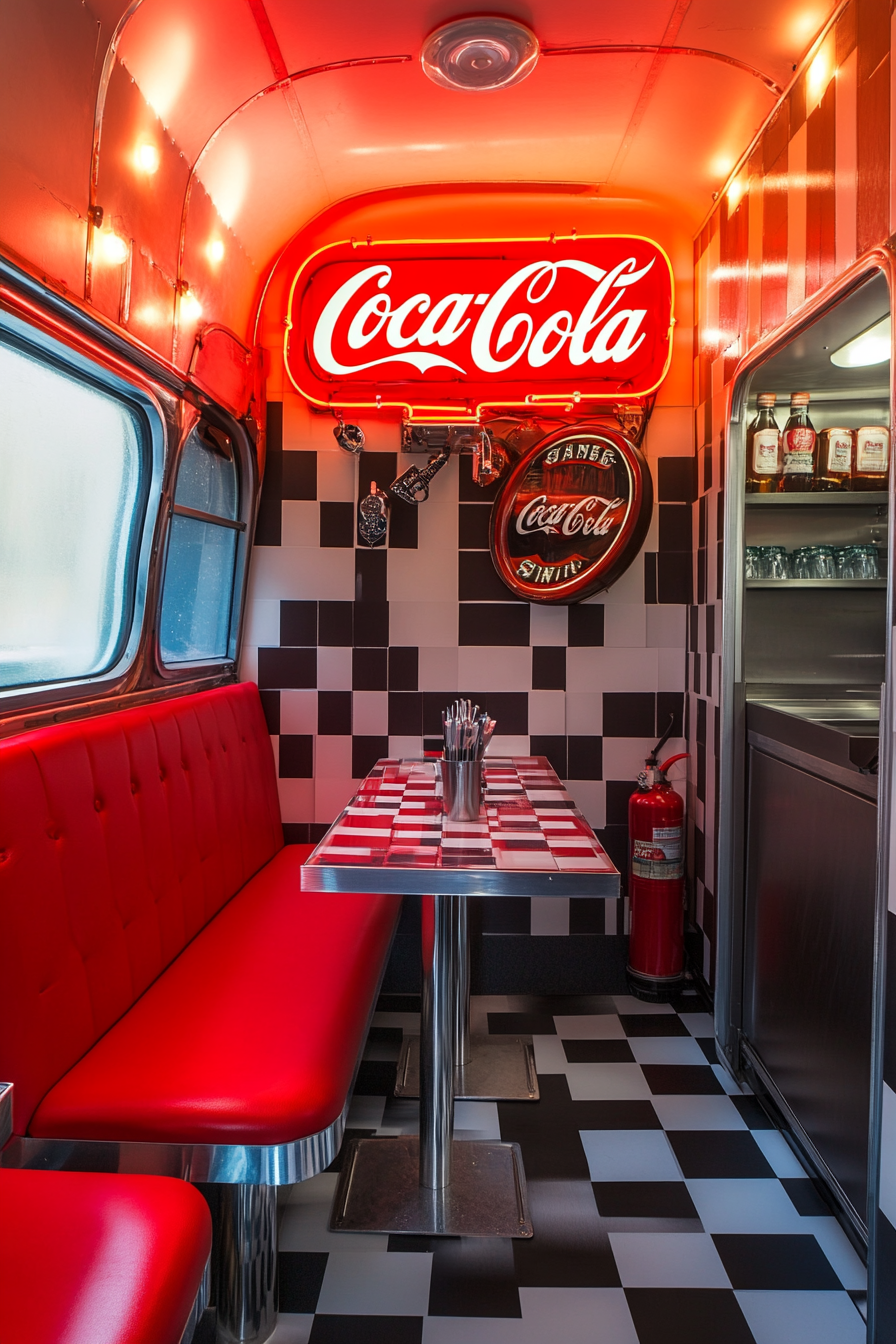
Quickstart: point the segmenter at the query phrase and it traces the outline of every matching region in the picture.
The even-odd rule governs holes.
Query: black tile
[[[607,904],[603,899],[577,898],[570,902],[569,913],[569,931],[571,936],[584,935],[601,935],[605,933]]]
[[[566,690],[566,648],[562,646],[532,646],[532,689]]]
[[[499,603],[461,603],[459,607],[458,630],[458,645],[529,646],[530,609],[528,604],[507,602]]]
[[[394,691],[418,691],[418,674],[419,652],[417,647],[407,646],[391,646],[388,655],[388,689]]]
[[[658,508],[659,518],[659,554],[658,565],[662,567],[667,552],[685,552],[690,554],[692,547],[692,507],[686,504],[660,504]]]
[[[490,507],[480,504],[460,503],[459,508],[459,548],[466,550],[489,550],[489,531],[491,512]]]
[[[309,823],[308,830],[308,842],[315,846],[323,840],[329,829],[328,823]]]
[[[620,1281],[608,1234],[601,1224],[594,1205],[592,1190],[586,1181],[548,1182],[530,1179],[528,1183],[529,1206],[535,1232],[531,1240],[514,1240],[513,1247],[517,1283],[521,1287],[579,1288],[620,1287]]]
[[[317,451],[301,450],[290,450],[283,453],[282,468],[282,498],[288,500],[315,500],[317,496]]]
[[[724,1090],[712,1070],[710,1066],[653,1064],[641,1066],[651,1091],[655,1095],[683,1094],[688,1095],[705,1095],[722,1094]]]
[[[881,1341],[896,1339],[896,1275],[884,1272],[876,1274],[876,1287],[874,1303],[877,1339]],[[878,1265],[892,1266],[896,1261],[896,1230],[882,1211],[878,1209],[876,1215],[877,1242],[876,1247]]]
[[[419,524],[419,511],[418,507],[390,494],[390,510],[388,544],[390,550],[418,548]]]
[[[733,1291],[725,1289],[665,1289],[640,1288],[624,1290],[640,1344],[755,1344],[754,1337],[744,1317]]]
[[[738,1131],[682,1131],[669,1131],[667,1136],[685,1177],[689,1179],[715,1179],[734,1178],[745,1179],[774,1178],[774,1172],[751,1134]]]
[[[378,760],[388,756],[388,736],[363,736],[353,735],[352,740],[352,778],[361,779],[366,776]]]
[[[499,576],[493,564],[490,551],[458,551],[458,594],[460,602],[506,602],[511,600],[511,593]]]
[[[896,913],[888,910],[886,920],[886,979],[884,1016],[883,1079],[892,1089],[896,1089]]]
[[[617,869],[623,874],[627,873],[629,859],[628,852],[628,825],[610,825],[595,832],[600,843]],[[631,785],[628,792],[633,791],[635,785]]]
[[[318,635],[318,643],[322,646],[351,647],[353,640],[353,616],[354,604],[350,602],[334,601],[320,601],[319,606]]]
[[[599,647],[604,645],[604,608],[602,604],[575,604],[568,607],[568,646],[573,647]]]
[[[316,1310],[328,1259],[328,1252],[289,1252],[281,1251],[278,1255],[278,1278],[279,1308],[280,1312],[313,1314]]]
[[[696,497],[696,459],[690,455],[683,457],[666,457],[658,459],[657,468],[658,487],[657,496],[659,502],[677,502],[691,504]]]
[[[268,402],[266,418],[267,451],[254,535],[254,544],[260,546],[280,546],[282,533],[282,431],[283,409],[282,402]]]
[[[657,552],[644,552],[644,603],[650,605],[657,603]]]
[[[359,1067],[354,1089],[354,1095],[381,1097],[394,1095],[397,1067],[395,1062],[362,1060]]]
[[[353,1139],[371,1138],[376,1136],[376,1129],[365,1129],[345,1128],[342,1142],[336,1157],[325,1170],[330,1173],[337,1173],[341,1171],[349,1142]]]
[[[471,1238],[441,1239],[434,1247],[428,1311],[430,1316],[520,1318],[522,1314],[515,1274],[511,1239]]]
[[[359,602],[385,602],[387,598],[387,552],[381,549],[366,549],[358,548],[355,553],[355,600]]]
[[[820,1192],[820,1183],[808,1178],[783,1178],[781,1182],[798,1213],[802,1216],[813,1217],[830,1216],[831,1208],[826,1202]]]
[[[640,1014],[620,1014],[620,1021],[627,1037],[686,1037],[690,1035],[677,1014],[647,1013]]]
[[[389,642],[389,608],[387,602],[372,602],[364,601],[354,603],[354,645],[359,646],[372,646],[387,647]]]
[[[497,494],[502,481],[496,481],[487,486],[482,486],[474,482],[472,478],[472,454],[462,454],[459,459],[459,469],[458,480],[460,501],[480,504],[491,503]]]
[[[284,844],[289,845],[306,845],[310,843],[309,834],[309,827],[308,823],[282,823],[284,840]]]
[[[531,931],[531,906],[529,897],[496,897],[482,899],[482,934],[520,934],[529,935]]]
[[[354,690],[385,691],[387,687],[387,650],[383,648],[353,648],[352,653],[352,686]]]
[[[390,736],[422,736],[423,710],[423,696],[421,692],[411,691],[388,691],[388,731]]]
[[[730,1099],[738,1111],[745,1124],[752,1130],[771,1130],[776,1128],[775,1124],[759,1103],[755,1096],[745,1095],[732,1095]]]
[[[318,642],[318,604],[314,601],[299,601],[285,600],[280,602],[280,646],[291,646],[314,647]]]
[[[495,734],[528,735],[528,692],[488,692],[467,690],[462,693],[487,710],[490,716],[496,720]],[[446,700],[443,694],[443,708]],[[438,726],[441,730],[441,719]]]
[[[423,691],[423,734],[438,738],[438,749],[441,750],[443,743],[443,732],[441,714],[456,697],[450,692],[431,692]]]
[[[326,691],[320,690],[318,694],[318,734],[349,736],[352,731],[352,691]]]
[[[749,1289],[791,1291],[836,1291],[843,1288],[831,1265],[814,1236],[805,1234],[786,1235],[778,1234],[715,1234],[712,1239],[734,1289]]]
[[[639,692],[604,692],[603,697],[603,736],[608,737],[653,737],[655,733],[655,694]]]
[[[665,733],[672,719],[672,738],[682,738],[683,732],[684,692],[658,692],[656,698],[656,732],[658,737]]]
[[[275,690],[261,690],[260,698],[269,734],[276,735],[280,733],[280,692]]]
[[[668,552],[657,555],[657,601],[661,604],[690,604],[693,600],[693,561],[690,552]]]
[[[378,998],[376,1008],[380,1012],[420,1013],[421,1009],[421,993],[381,993]],[[405,905],[407,905],[408,898],[405,898]]]
[[[309,1337],[309,1344],[422,1344],[423,1318],[407,1316],[361,1316],[316,1314]]]
[[[383,452],[366,449],[358,457],[358,485],[359,499],[366,497],[370,492],[372,483],[375,481],[379,490],[387,490],[399,473],[397,452]]]
[[[355,505],[350,502],[320,502],[320,526],[319,543],[322,548],[353,548],[355,543]]]
[[[718,1062],[715,1039],[711,1037],[707,1038],[702,1038],[698,1039],[697,1043],[700,1047],[705,1057],[710,1064],[714,1064]]]
[[[630,1046],[625,1040],[611,1039],[576,1039],[561,1041],[568,1063],[632,1063],[636,1062]]]
[[[488,1013],[488,1029],[490,1035],[548,1034],[552,1035],[556,1033],[552,1015],[539,1013]]]
[[[313,778],[313,735],[281,735],[279,741],[279,778],[300,778],[309,779]]]
[[[635,781],[626,781],[608,780],[605,787],[606,791],[606,814],[608,826],[619,826],[627,828],[628,820],[628,808],[629,800],[636,787]]]
[[[600,1216],[607,1218],[699,1218],[684,1181],[633,1181],[629,1182],[593,1182],[594,1195]]]
[[[317,649],[277,648],[258,648],[258,685],[260,689],[314,689],[317,682]]]
[[[553,736],[531,735],[530,740],[530,754],[534,756],[542,756],[546,757],[560,780],[573,777],[568,771],[567,740],[565,736]]]
[[[602,780],[602,738],[598,736],[575,736],[568,737],[568,772],[565,777],[572,780]]]
[[[389,1044],[400,1047],[404,1037],[403,1029],[399,1027],[390,1027],[374,1026],[369,1029],[367,1039],[369,1043],[381,1045]]]

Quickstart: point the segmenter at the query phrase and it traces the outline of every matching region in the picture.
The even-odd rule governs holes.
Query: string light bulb
[[[219,238],[212,238],[208,243],[206,247],[206,254],[209,260],[212,265],[218,265],[223,260],[226,250],[223,241]]]
[[[200,301],[187,286],[182,292],[180,300],[180,315],[183,323],[191,325],[199,320],[203,311]]]
[[[160,156],[158,148],[152,141],[144,140],[139,142],[134,151],[134,163],[138,170],[148,175],[152,175],[156,173],[160,165]]]
[[[111,230],[103,230],[98,235],[98,249],[100,257],[104,262],[110,265],[122,265],[127,261],[130,251],[128,242],[123,238]]]

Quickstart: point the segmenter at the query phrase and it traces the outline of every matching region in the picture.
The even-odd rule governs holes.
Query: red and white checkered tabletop
[[[308,860],[302,872],[303,889],[350,890],[500,895],[619,896],[619,874],[545,757],[485,758],[483,804],[478,822],[452,822],[444,815],[437,762],[381,759]]]

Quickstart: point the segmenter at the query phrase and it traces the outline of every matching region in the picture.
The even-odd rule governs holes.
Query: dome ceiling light
[[[453,21],[435,30],[426,41],[421,52],[421,60],[424,72],[435,84],[451,89],[475,92],[505,88],[524,80],[535,67],[539,56],[539,46],[536,36],[522,23],[504,17],[480,17]]]

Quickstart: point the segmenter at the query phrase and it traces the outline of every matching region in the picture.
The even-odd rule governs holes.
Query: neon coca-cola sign
[[[534,444],[515,464],[493,505],[490,540],[492,558],[500,577],[514,594],[532,602],[571,603],[610,586],[623,573],[638,552],[649,524],[652,508],[652,489],[649,471],[639,449],[624,435],[608,427],[582,425],[556,432]]]
[[[673,282],[669,259],[657,244],[645,238],[622,236],[552,238],[496,241],[336,243],[311,256],[293,279],[286,318],[285,361],[291,382],[312,403],[335,408],[399,408],[404,415],[474,417],[485,407],[567,403],[572,408],[583,401],[647,396],[661,384],[670,360],[673,319]]]

